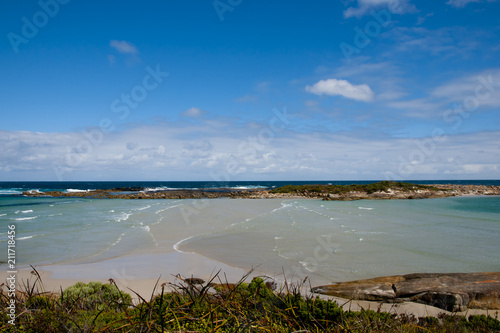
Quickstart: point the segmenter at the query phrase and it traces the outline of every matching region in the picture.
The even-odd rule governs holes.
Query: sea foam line
[[[190,237],[180,240],[180,241],[173,245],[173,249],[178,252],[180,253],[191,254],[197,254],[194,252],[186,252],[179,249],[179,247],[182,243],[186,242],[191,239],[196,237],[194,236],[190,236]]]
[[[34,216],[36,217],[32,217],[18,218],[14,218],[13,220],[19,221],[30,220],[38,218],[38,216]]]

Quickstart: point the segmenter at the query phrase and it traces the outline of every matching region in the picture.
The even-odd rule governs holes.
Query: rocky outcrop
[[[487,309],[500,309],[500,271],[491,273],[450,273],[446,274],[430,273],[424,273],[383,277],[371,279],[338,283],[312,288],[311,292],[350,299],[374,301],[399,302],[409,301],[431,305],[451,312],[464,311],[468,308]]]
[[[354,200],[369,199],[373,200],[380,199],[415,199],[438,198],[454,196],[477,195],[500,195],[500,186],[466,185],[435,185],[429,186],[415,185],[415,188],[398,189],[397,187],[375,192],[355,191],[349,191],[341,193],[335,193],[329,192],[327,184],[321,191],[309,191],[282,193],[277,193],[273,190],[249,189],[242,190],[236,189],[219,189],[175,190],[147,191],[140,188],[133,188],[98,190],[93,190],[82,192],[70,192],[50,191],[46,192],[32,191],[23,192],[23,195],[39,197],[47,196],[56,197],[76,197],[114,199],[178,199],[229,198],[262,199],[275,198],[286,199],[309,198],[328,200],[349,201]]]

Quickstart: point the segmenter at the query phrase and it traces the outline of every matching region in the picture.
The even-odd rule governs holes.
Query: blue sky
[[[394,0],[296,1],[225,0],[165,1],[92,1],[62,0],[20,1],[8,0],[0,2],[0,85],[0,180],[261,180],[500,179],[500,0],[444,0],[434,1]]]

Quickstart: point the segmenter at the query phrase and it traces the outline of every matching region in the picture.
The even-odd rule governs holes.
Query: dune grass
[[[129,290],[139,301],[133,303],[131,295],[119,289],[113,279],[107,284],[96,282],[87,284],[79,283],[56,294],[46,293],[39,275],[35,273],[38,279],[33,283],[25,281],[15,297],[17,308],[16,324],[11,326],[6,312],[2,311],[0,317],[0,332],[216,332],[440,332],[500,332],[500,322],[490,317],[476,316],[465,317],[444,315],[439,318],[416,318],[412,316],[398,316],[378,311],[345,311],[334,302],[312,297],[303,297],[300,292],[303,286],[286,284],[279,290],[275,290],[275,284],[262,278],[255,278],[246,284],[247,275],[235,284],[220,281],[219,274],[207,282],[190,279],[177,278],[178,283],[157,285],[147,299]],[[3,310],[11,299],[3,292],[0,304]]]

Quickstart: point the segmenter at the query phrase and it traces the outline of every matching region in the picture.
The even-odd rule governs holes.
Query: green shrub
[[[80,282],[64,290],[61,296],[61,302],[66,305],[81,310],[93,310],[114,309],[118,309],[132,305],[132,299],[130,295],[121,291],[113,284],[103,284],[99,282],[91,282],[87,284]]]

